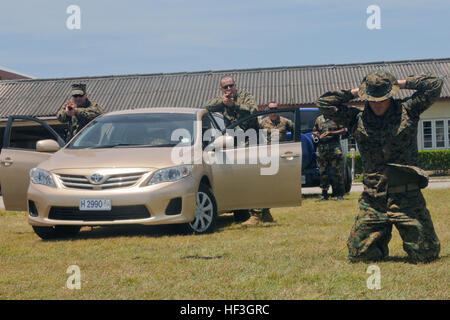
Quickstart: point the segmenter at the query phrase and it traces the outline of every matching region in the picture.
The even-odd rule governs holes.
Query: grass
[[[346,240],[357,211],[357,193],[351,193],[343,202],[331,201],[315,204],[316,197],[307,197],[300,208],[271,209],[276,223],[245,229],[233,221],[231,214],[219,217],[219,228],[215,234],[196,236],[183,236],[172,234],[167,227],[142,226],[84,228],[76,238],[67,240],[41,241],[27,224],[25,212],[0,212],[0,299],[450,299],[449,285],[450,221],[448,217],[450,202],[450,189],[423,191],[432,215],[436,231],[441,241],[441,258],[431,264],[408,264],[398,232],[394,231],[390,245],[391,257],[388,261],[377,263],[381,271],[381,290],[369,290],[366,285],[368,263],[351,264],[347,262]],[[70,290],[65,286],[69,275],[65,272],[70,265],[79,265],[81,272],[81,290]]]

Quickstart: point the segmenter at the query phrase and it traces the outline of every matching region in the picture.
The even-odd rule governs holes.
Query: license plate
[[[82,211],[110,211],[111,209],[111,199],[80,199],[79,204],[79,210]]]

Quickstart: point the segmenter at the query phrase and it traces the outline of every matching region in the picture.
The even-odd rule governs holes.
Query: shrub
[[[450,169],[450,150],[426,150],[422,151],[419,151],[419,167],[425,170],[430,171],[434,171],[438,173],[447,173]],[[355,154],[355,174],[362,174],[362,160],[360,154]],[[351,169],[351,161],[350,154],[347,154],[347,161]]]
[[[419,165],[422,169],[426,170],[435,171],[439,173],[445,173],[449,171],[450,167],[450,150],[428,150],[424,151],[419,151]]]

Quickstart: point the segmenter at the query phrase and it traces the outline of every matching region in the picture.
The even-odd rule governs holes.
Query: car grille
[[[139,205],[135,206],[113,206],[111,211],[80,211],[78,207],[51,207],[48,218],[58,220],[71,220],[94,221],[107,221],[120,220],[141,219],[150,218],[151,216],[147,208],[143,205]]]
[[[100,190],[118,188],[132,186],[142,177],[144,173],[139,173],[115,174],[107,177],[105,181],[99,184],[93,184],[86,176],[80,175],[59,174],[58,176],[63,185],[67,188],[81,189]]]

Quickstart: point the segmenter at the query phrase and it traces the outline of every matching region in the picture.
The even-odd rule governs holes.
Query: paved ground
[[[427,188],[428,189],[437,189],[450,188],[450,179],[431,179]],[[321,189],[318,187],[312,187],[308,188],[302,188],[302,194],[321,194]],[[362,183],[354,183],[351,188],[351,192],[361,192],[363,191],[363,187]],[[3,199],[0,195],[0,209],[4,209]]]
[[[437,189],[450,188],[450,179],[430,179],[427,189]],[[321,194],[321,189],[318,187],[312,187],[308,188],[302,188],[302,194]],[[363,187],[362,183],[354,183],[351,188],[351,192],[361,192],[363,191]],[[330,193],[331,191],[331,187],[329,191]]]

